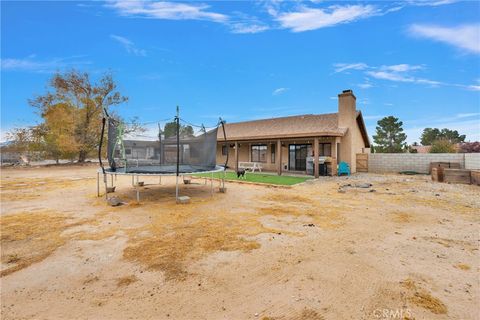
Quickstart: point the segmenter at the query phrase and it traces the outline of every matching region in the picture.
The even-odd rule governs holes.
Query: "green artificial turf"
[[[226,172],[226,180],[230,180],[245,181],[259,183],[271,184],[280,185],[294,185],[305,181],[312,178],[308,177],[288,176],[280,176],[272,174],[252,173],[246,172],[246,179],[240,178],[239,180],[234,172]],[[224,173],[222,172],[213,173],[213,178],[222,178]],[[205,174],[196,174],[193,176],[201,177],[205,177],[210,178],[211,174],[207,173]]]

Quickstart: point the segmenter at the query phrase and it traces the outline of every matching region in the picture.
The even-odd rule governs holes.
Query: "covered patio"
[[[284,138],[257,140],[241,140],[227,141],[227,143],[219,143],[217,150],[217,159],[225,159],[228,150],[229,157],[228,166],[236,171],[239,169],[239,163],[246,162],[254,162],[260,164],[262,171],[275,172],[279,175],[286,173],[290,174],[311,175],[317,178],[321,175],[330,175],[332,176],[337,174],[338,155],[341,134],[337,136],[322,136],[314,137]],[[325,168],[319,164],[324,160]]]

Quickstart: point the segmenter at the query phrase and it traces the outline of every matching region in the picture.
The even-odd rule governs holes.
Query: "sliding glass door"
[[[312,148],[311,144],[289,144],[289,170],[294,171],[306,171],[306,158],[312,154]]]

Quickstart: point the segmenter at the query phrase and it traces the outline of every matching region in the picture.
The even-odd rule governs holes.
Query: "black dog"
[[[244,179],[246,179],[246,170],[244,169],[241,169],[237,170],[237,179],[241,177]]]

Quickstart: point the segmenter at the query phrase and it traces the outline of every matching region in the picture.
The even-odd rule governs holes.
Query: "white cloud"
[[[135,16],[148,18],[174,20],[206,20],[216,22],[225,22],[228,20],[228,16],[226,15],[205,10],[211,6],[204,4],[198,3],[185,3],[162,1],[157,2],[143,1],[114,1],[107,3],[107,6],[116,10],[120,15],[127,16]]]
[[[386,65],[379,67],[383,70],[391,71],[396,72],[404,72],[418,70],[423,69],[424,67],[420,65],[399,64],[398,64],[396,65]]]
[[[468,90],[475,91],[480,91],[480,85],[470,85],[466,86],[467,91]]]
[[[277,96],[275,95],[280,95],[284,93],[289,90],[289,88],[285,88],[281,87],[283,88],[278,88],[273,91],[272,94],[272,95]]]
[[[399,82],[416,83],[420,84],[424,84],[434,86],[444,85],[444,83],[438,81],[414,77],[400,72],[378,71],[367,71],[366,73],[370,76],[379,79]]]
[[[364,83],[357,84],[358,88],[367,89],[373,87],[368,77],[370,77],[381,80],[385,80],[393,82],[398,82],[418,84],[427,85],[432,87],[445,86],[456,87],[473,91],[480,91],[480,82],[478,79],[475,84],[467,85],[455,83],[448,83],[430,79],[414,76],[413,73],[425,69],[425,65],[397,64],[392,65],[370,66],[364,63],[333,63],[334,73],[349,73],[348,70],[353,70],[362,71],[367,76]]]
[[[35,55],[31,55],[26,58],[11,58],[1,59],[1,69],[5,71],[20,71],[40,73],[52,73],[61,70],[61,69],[77,67],[81,65],[88,65],[92,63],[86,60],[82,60],[83,56],[75,56],[63,58],[53,58],[49,60],[41,60],[35,59]]]
[[[334,64],[334,72],[337,73],[343,72],[349,70],[363,70],[368,68],[368,65],[364,63],[338,63]]]
[[[438,6],[451,4],[459,1],[457,0],[411,0],[406,2],[408,3],[408,4],[416,6]]]
[[[109,37],[121,44],[129,54],[133,54],[137,56],[146,56],[146,51],[142,49],[137,48],[132,41],[124,37],[113,34]]]
[[[480,52],[480,24],[476,24],[462,25],[454,27],[446,27],[431,25],[426,25],[414,24],[409,27],[410,34],[414,36],[432,39],[432,40],[445,43],[461,49],[462,51],[479,54]]]
[[[455,116],[457,118],[464,118],[475,117],[479,117],[480,115],[480,113],[460,113]]]
[[[345,5],[343,6],[337,5],[335,6],[331,6],[325,9],[313,8],[303,6],[298,10],[300,11],[283,13],[272,12],[277,20],[283,28],[291,29],[294,32],[299,32],[313,30],[333,26],[339,24],[348,23],[375,15],[379,13],[375,6],[371,5]]]
[[[231,30],[233,33],[244,34],[250,34],[262,32],[268,30],[269,28],[268,26],[260,24],[254,24],[238,23],[234,23],[232,24],[231,25]]]
[[[363,89],[368,89],[373,87],[374,86],[370,83],[366,82],[367,83],[358,84],[358,88],[359,87]]]

